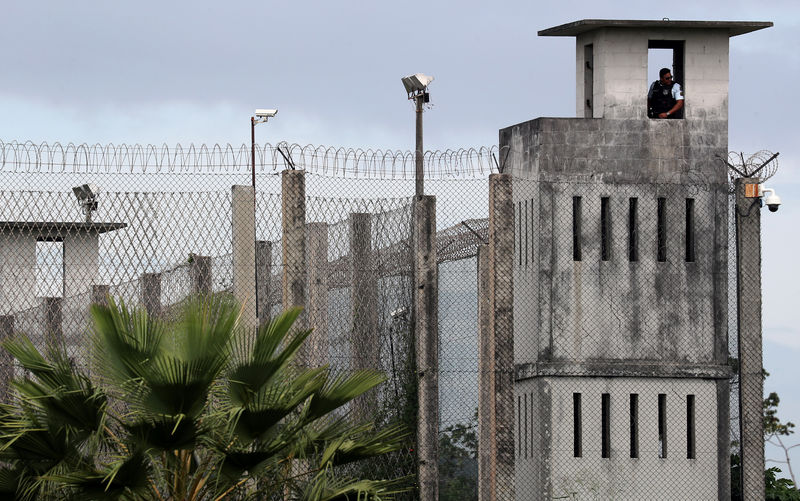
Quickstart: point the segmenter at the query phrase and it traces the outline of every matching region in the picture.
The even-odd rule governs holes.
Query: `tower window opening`
[[[572,201],[573,203],[572,219],[573,237],[573,261],[582,261],[581,236],[581,196],[575,196]]]
[[[629,198],[628,225],[628,256],[630,262],[638,262],[638,198]]]
[[[658,394],[658,458],[667,458],[667,432],[666,409],[666,394]]]
[[[610,202],[610,197],[601,197],[601,261],[609,261],[611,254],[611,225]]]
[[[593,105],[594,101],[593,96],[593,68],[594,64],[593,55],[593,44],[588,44],[584,46],[584,67],[583,71],[584,77],[584,118],[593,118]]]
[[[630,458],[639,458],[639,440],[638,417],[638,394],[630,394],[630,409],[629,413],[630,417]]]
[[[696,459],[696,438],[695,415],[695,395],[691,394],[687,396],[687,451],[687,459]]]
[[[36,288],[38,297],[63,297],[64,293],[64,245],[62,239],[41,239],[36,242],[35,250],[36,270]]]
[[[581,404],[581,393],[573,393],[573,457],[582,457],[582,427]]]
[[[604,392],[601,397],[601,458],[610,458],[610,394]]]
[[[667,260],[667,247],[666,228],[667,224],[666,215],[666,198],[658,198],[657,203],[657,261],[664,262]]]
[[[678,89],[685,94],[684,55],[685,42],[681,40],[649,40],[648,45],[648,68],[647,72],[648,80],[648,117],[653,118],[658,118],[658,113],[669,110],[674,105],[673,88],[677,83],[678,87],[674,89],[678,96]],[[669,70],[672,80],[665,86],[661,80],[660,72],[662,68]],[[684,108],[679,108],[668,117],[671,118],[684,118]],[[660,95],[656,96],[650,95],[653,88],[653,84],[658,82],[657,90]],[[664,90],[669,93],[664,95]]]
[[[691,198],[687,198],[685,208],[685,262],[695,262],[695,241],[694,216],[695,200]]]

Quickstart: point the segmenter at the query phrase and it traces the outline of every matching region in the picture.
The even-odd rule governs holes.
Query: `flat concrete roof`
[[[127,223],[101,222],[56,222],[34,221],[0,221],[0,233],[5,232],[20,232],[39,233],[45,235],[59,235],[65,233],[103,233],[113,231],[127,227]]]
[[[604,28],[627,29],[635,28],[640,29],[682,29],[705,30],[727,30],[730,37],[752,32],[773,26],[773,22],[751,21],[694,21],[672,20],[615,20],[593,19],[585,19],[549,28],[538,32],[538,36],[576,36],[586,32]]]

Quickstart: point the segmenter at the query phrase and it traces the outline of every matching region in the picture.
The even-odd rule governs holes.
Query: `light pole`
[[[256,109],[252,118],[251,116],[251,164],[252,186],[255,191],[255,125],[259,123],[263,123],[267,122],[269,118],[275,117],[278,111],[277,109]]]
[[[428,91],[428,86],[434,79],[434,77],[418,73],[401,79],[410,100],[415,101],[416,115],[416,140],[415,163],[415,195],[418,196],[424,195],[424,178],[423,163],[424,159],[423,150],[423,104],[430,102],[430,95]]]

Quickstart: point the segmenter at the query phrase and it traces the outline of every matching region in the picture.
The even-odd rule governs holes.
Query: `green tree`
[[[440,435],[439,446],[439,496],[442,501],[470,501],[478,499],[478,489],[477,480],[478,476],[477,463],[478,442],[477,437],[477,408],[475,414],[468,423],[460,423],[446,427]]]
[[[43,354],[23,335],[2,343],[30,375],[14,380],[15,398],[0,407],[0,499],[34,499],[217,500],[233,498],[332,500],[337,499],[389,499],[402,488],[402,480],[352,478],[346,474],[356,462],[398,450],[406,433],[396,425],[377,430],[371,423],[353,423],[342,410],[346,404],[382,382],[385,377],[374,371],[360,371],[348,376],[332,376],[327,368],[300,368],[292,361],[310,332],[292,329],[300,309],[289,310],[256,332],[237,327],[241,309],[227,297],[189,301],[176,321],[168,322],[114,304],[93,307],[95,359],[92,376],[75,368],[61,348],[51,347]]]

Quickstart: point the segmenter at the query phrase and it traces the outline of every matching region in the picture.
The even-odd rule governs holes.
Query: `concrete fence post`
[[[418,379],[418,416],[417,439],[419,497],[423,501],[438,501],[439,384],[438,349],[438,269],[436,247],[436,197],[424,196],[415,196],[413,233],[414,251],[414,325]]]
[[[55,345],[61,345],[63,342],[63,297],[43,297],[44,317],[44,330],[47,341]]]
[[[5,350],[0,350],[0,400],[7,401],[9,381],[14,377],[14,371],[13,360],[10,354]],[[14,332],[14,325],[15,319],[13,315],[0,315],[0,341],[4,341],[12,337]]]
[[[108,306],[108,301],[110,294],[110,286],[105,284],[93,284],[92,287],[91,296],[91,300],[92,304],[104,306]]]
[[[352,367],[356,369],[378,369],[379,341],[376,335],[377,331],[377,284],[373,260],[371,240],[372,232],[372,219],[370,213],[351,213],[349,220],[349,227],[351,292],[351,333]],[[362,419],[367,419],[375,412],[377,403],[373,391],[355,400],[356,415]]]
[[[514,401],[513,388],[514,382],[513,291],[514,225],[514,214],[512,196],[512,176],[508,174],[491,174],[489,180],[489,311],[490,336],[494,344],[494,415],[491,423],[493,442],[492,446],[493,472],[494,476],[492,484],[494,488],[491,500],[512,501],[515,495],[514,474]]]
[[[308,224],[308,300],[308,326],[314,330],[305,344],[309,349],[306,359],[311,367],[320,367],[328,362],[328,340],[327,336],[328,300],[328,224],[323,222]]]
[[[266,241],[256,241],[256,248],[257,291],[257,310],[259,326],[267,322],[271,317],[271,304],[270,299],[272,271],[272,242]]]
[[[741,472],[743,501],[763,501],[765,497],[764,469],[765,465],[763,427],[763,378],[761,304],[761,232],[759,199],[745,197],[745,184],[759,184],[759,179],[743,178],[736,180],[735,190],[736,202],[735,208],[736,228],[737,290],[739,378],[740,433],[741,441]]]
[[[160,315],[162,306],[161,303],[161,273],[143,273],[140,279],[140,303],[144,308],[148,315],[153,316]]]
[[[242,306],[242,325],[253,327],[257,325],[256,304],[255,225],[255,192],[252,186],[233,185],[232,190],[232,246],[233,268],[233,293],[235,298]]]
[[[285,309],[296,306],[306,307],[306,280],[307,276],[306,265],[306,227],[305,170],[283,170],[282,175],[282,229],[283,233],[282,248],[283,275],[282,280],[282,302]],[[305,324],[305,313],[298,320],[296,326],[301,329]]]
[[[191,283],[192,293],[201,296],[209,296],[212,292],[212,264],[210,256],[204,256],[196,254],[191,254],[192,259],[189,270]]]
[[[488,501],[492,498],[491,494],[495,488],[493,484],[494,475],[492,466],[495,456],[492,449],[493,437],[492,421],[495,412],[494,367],[494,343],[493,332],[490,327],[489,274],[489,250],[487,245],[479,245],[477,251],[478,304],[479,350],[479,370],[478,435],[478,501]]]

